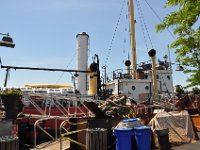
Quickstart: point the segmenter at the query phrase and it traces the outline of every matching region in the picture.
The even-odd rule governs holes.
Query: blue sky
[[[1,15],[0,28],[0,33],[5,33],[9,32],[17,46],[13,49],[4,47],[0,47],[0,55],[3,65],[8,65],[34,67],[40,67],[66,69],[75,69],[76,59],[75,55],[76,47],[76,34],[80,32],[87,32],[90,37],[90,45],[89,62],[91,62],[93,54],[98,54],[100,61],[100,68],[106,63],[108,66],[108,72],[120,68],[124,67],[123,62],[127,59],[130,49],[128,32],[124,30],[128,28],[127,9],[126,4],[121,14],[119,23],[112,46],[110,45],[122,6],[124,0],[41,0],[19,0],[15,1],[11,0],[0,0],[1,7],[0,11]],[[8,81],[8,86],[22,86],[26,84],[47,83],[67,84],[72,85],[71,74],[67,73],[38,71],[20,70],[11,70],[10,77]],[[155,25],[161,22],[158,19],[144,1],[140,1],[140,5],[142,9],[144,17],[152,43],[153,48],[157,50],[157,58],[162,59],[163,56],[168,53],[167,49],[167,45],[171,43],[173,39],[167,31],[158,34],[155,30]],[[147,47],[146,48],[140,25],[139,18],[136,17],[137,58],[139,62],[149,60]],[[173,8],[162,8],[166,0],[147,0],[161,18],[165,17]],[[186,76],[181,72],[174,72],[174,85],[178,84],[185,85]],[[0,86],[3,86],[5,75],[5,69],[0,69]],[[175,55],[173,54],[173,50],[171,50],[172,63],[174,61]],[[152,48],[150,43],[147,43],[150,50]],[[135,14],[137,17],[138,11],[136,8]],[[106,61],[107,55],[109,59]]]

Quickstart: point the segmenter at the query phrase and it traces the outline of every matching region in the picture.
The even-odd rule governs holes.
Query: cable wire
[[[72,57],[67,66],[66,69],[68,69],[68,68],[72,62],[75,56],[75,52],[73,56],[74,57]],[[60,76],[56,82],[56,84],[60,81],[63,76],[65,72],[62,72]],[[72,73],[70,71],[69,73],[72,75]]]
[[[153,8],[147,1],[148,0],[144,0],[149,7],[152,11],[154,14],[158,19],[161,23],[163,22],[161,18],[156,12]],[[168,27],[167,30],[173,39],[176,40],[176,39],[172,33],[169,29]]]
[[[138,9],[139,16],[141,21],[141,26],[142,24],[143,28],[146,32],[148,38],[151,46],[153,48],[152,40],[151,39],[147,25],[145,21],[143,13],[142,8],[139,1],[137,0],[136,1],[136,2]],[[144,35],[144,30],[143,32]],[[148,51],[148,48],[147,49]]]
[[[114,41],[116,34],[116,33],[118,29],[119,23],[121,19],[122,14],[124,7],[125,1],[127,0],[123,0],[122,5],[120,12],[119,17],[117,21],[116,26],[114,30],[114,31],[110,44],[106,58],[105,63],[106,64],[103,66],[107,66],[107,65],[110,55]]]

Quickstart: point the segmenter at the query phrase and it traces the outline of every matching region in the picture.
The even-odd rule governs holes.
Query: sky
[[[0,33],[9,33],[16,45],[14,49],[0,46],[0,55],[3,65],[50,68],[59,69],[76,69],[76,35],[81,32],[86,32],[89,36],[89,55],[88,62],[92,64],[92,57],[97,53],[100,63],[100,68],[106,64],[108,73],[119,68],[125,68],[124,63],[130,53],[129,33],[128,32],[129,25],[127,17],[127,0],[41,0],[19,0],[15,1],[11,0],[0,0],[1,7],[0,12],[1,16],[0,25]],[[156,32],[155,27],[160,21],[149,7],[145,1],[139,1],[140,3],[135,3],[136,29],[136,35],[137,63],[149,60],[148,51],[153,47],[157,52],[157,59],[162,59],[165,54],[168,54],[168,45],[174,40],[167,30],[160,33]],[[16,86],[21,87],[27,84],[62,84],[73,85],[71,73],[53,72],[40,71],[20,70],[11,70],[9,79],[7,85],[10,87]],[[161,19],[176,8],[163,8],[165,0],[146,0]],[[186,85],[187,76],[180,72],[175,71],[175,65],[173,65],[173,77],[174,85]],[[2,87],[4,82],[6,73],[5,69],[0,69],[0,86]],[[170,50],[171,61],[175,63],[175,57],[174,50]],[[144,20],[143,28],[141,27],[140,20]],[[140,13],[143,17],[137,17]],[[140,7],[142,12],[138,11]],[[145,33],[145,38],[142,34]]]

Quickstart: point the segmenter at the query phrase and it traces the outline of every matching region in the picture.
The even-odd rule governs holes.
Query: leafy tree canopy
[[[158,32],[159,31],[164,31],[162,30],[169,28],[167,27],[172,27],[173,28],[173,32],[176,36],[177,37],[175,41],[170,45],[171,48],[176,49],[175,52],[177,55],[176,61],[180,63],[185,66],[184,69],[185,67],[184,73],[189,73],[191,74],[189,78],[187,79],[188,83],[187,87],[199,86],[200,84],[200,18],[199,20],[200,12],[200,0],[167,0],[165,7],[176,7],[177,9],[178,10],[172,12],[167,16],[164,18],[162,23],[156,26]]]

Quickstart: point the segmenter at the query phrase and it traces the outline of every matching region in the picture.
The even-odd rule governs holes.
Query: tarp
[[[157,138],[155,132],[156,129],[160,129],[167,128],[169,129],[169,140],[171,144],[177,145],[185,143],[189,143],[194,142],[197,140],[196,134],[194,130],[190,116],[187,111],[183,110],[185,111],[164,112],[161,112],[156,114],[149,123],[152,127],[152,129],[154,133],[155,144],[157,145]]]

